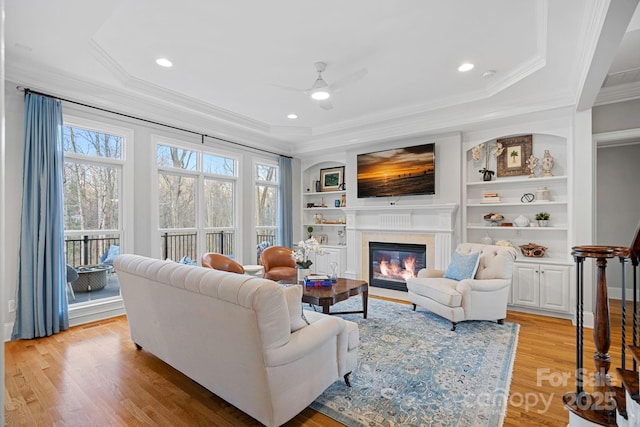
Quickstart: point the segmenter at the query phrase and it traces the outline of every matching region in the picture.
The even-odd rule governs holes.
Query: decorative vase
[[[548,220],[537,220],[539,227],[547,227],[548,225]]]
[[[542,159],[541,170],[543,171],[543,175],[541,175],[546,177],[550,176],[554,176],[551,172],[553,165],[554,160],[553,158],[550,154],[549,150],[544,150],[544,154]]]
[[[535,201],[538,202],[546,202],[550,201],[550,191],[546,188],[548,187],[540,187],[536,189],[535,197]]]
[[[321,181],[315,181],[315,191],[317,192],[321,192]]]
[[[493,173],[494,172],[486,170],[488,171],[483,172],[483,181],[491,181]]]
[[[304,281],[304,278],[310,274],[310,269],[298,268],[297,271],[297,281],[300,282]]]
[[[529,224],[529,219],[522,215],[520,215],[514,219],[514,223],[515,223],[517,227],[527,227]]]
[[[480,239],[480,243],[487,245],[492,245],[493,243],[493,241],[491,237],[486,232],[485,236]]]

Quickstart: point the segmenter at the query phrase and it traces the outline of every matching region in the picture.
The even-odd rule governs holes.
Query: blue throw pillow
[[[468,255],[464,255],[454,252],[452,256],[451,261],[443,277],[459,281],[461,280],[473,278],[475,275],[478,267],[480,256],[479,252],[472,253]]]
[[[112,266],[115,259],[120,253],[120,246],[118,245],[111,245],[107,251],[103,255],[100,260],[100,264],[104,264]]]
[[[185,256],[178,262],[180,263],[188,265],[197,265],[197,263],[195,262],[187,256]]]

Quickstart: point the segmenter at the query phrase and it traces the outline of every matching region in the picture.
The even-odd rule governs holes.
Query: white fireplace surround
[[[346,215],[346,238],[348,247],[357,249],[347,251],[347,263],[344,275],[348,278],[367,280],[369,276],[368,245],[370,241],[397,243],[410,243],[425,244],[427,248],[427,268],[444,269],[448,265],[452,250],[452,242],[455,231],[455,223],[458,204],[433,204],[398,206],[366,206],[342,208]]]

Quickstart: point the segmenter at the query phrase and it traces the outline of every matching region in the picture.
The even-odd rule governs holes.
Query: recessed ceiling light
[[[463,72],[469,71],[474,68],[474,64],[468,63],[463,63],[463,64],[459,66],[458,71]]]
[[[168,68],[173,66],[172,62],[166,58],[159,58],[155,60],[157,65]]]
[[[291,113],[287,115],[287,118],[292,119],[296,119],[299,117],[296,114],[292,113]]]
[[[493,77],[496,73],[496,71],[494,70],[486,70],[482,75],[483,78],[489,78]]]

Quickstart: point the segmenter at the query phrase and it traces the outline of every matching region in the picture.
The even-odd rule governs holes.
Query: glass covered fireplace
[[[378,287],[402,291],[407,291],[406,280],[411,277],[416,277],[419,270],[426,267],[426,245],[422,244],[410,244],[378,242],[369,242],[369,282],[370,286]]]

